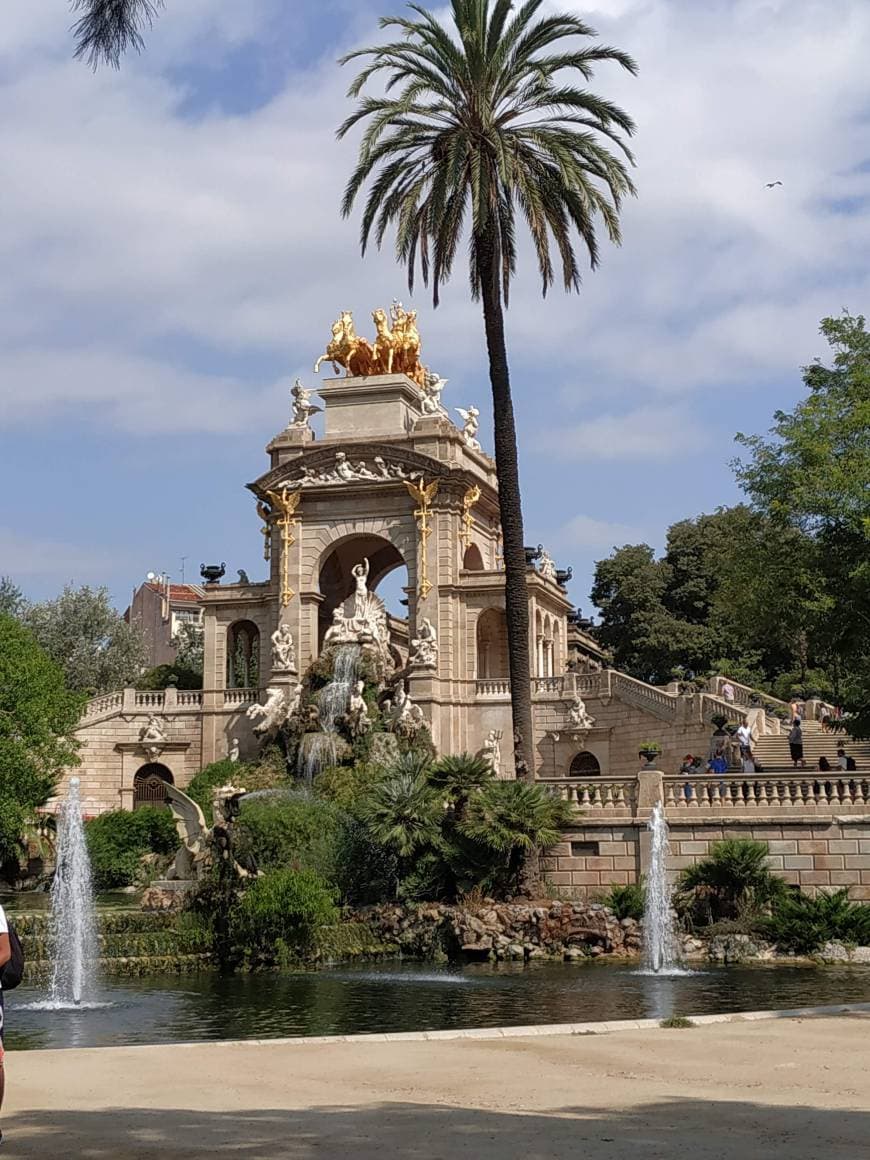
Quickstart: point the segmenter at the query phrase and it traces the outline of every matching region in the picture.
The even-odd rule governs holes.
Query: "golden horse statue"
[[[400,303],[394,302],[389,313],[380,308],[372,312],[376,335],[373,343],[356,334],[351,311],[343,311],[337,321],[332,324],[332,337],[324,353],[320,355],[314,365],[314,372],[318,372],[323,361],[330,361],[336,374],[343,368],[348,377],[366,377],[400,372],[408,376],[422,388],[425,381],[425,371],[419,360],[421,342],[416,323],[416,311],[405,311]]]

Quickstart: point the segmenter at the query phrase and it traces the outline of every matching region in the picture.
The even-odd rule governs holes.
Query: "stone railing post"
[[[129,713],[135,712],[136,707],[135,700],[136,692],[135,688],[129,687],[125,687],[123,691],[122,712]]]
[[[177,690],[175,686],[167,686],[164,691],[163,704],[163,711],[167,712],[175,709],[177,705]]]
[[[645,823],[652,810],[658,803],[663,802],[663,774],[660,770],[643,769],[638,772],[637,821],[639,826],[638,839],[639,864],[638,871],[641,878],[648,874],[651,863],[651,834]]]

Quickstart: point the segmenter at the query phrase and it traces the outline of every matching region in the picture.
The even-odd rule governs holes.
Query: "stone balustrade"
[[[226,706],[246,706],[259,699],[262,690],[254,689],[229,689],[212,691],[194,690],[180,690],[170,687],[163,690],[138,690],[131,688],[93,698],[87,702],[82,717],[82,724],[90,724],[98,720],[118,715],[152,713],[159,714],[183,712],[199,713],[206,699],[216,697]]]
[[[577,779],[550,779],[542,780],[541,784],[546,786],[552,793],[576,806],[583,813],[592,812],[609,816],[623,815],[631,819],[636,811],[638,800],[638,781],[634,778],[621,778],[619,779],[598,779],[581,782]]]
[[[721,778],[713,776],[664,778],[664,803],[666,807],[742,813],[753,810],[764,815],[779,811],[830,812],[833,808],[864,807],[870,800],[870,777],[862,772],[849,779],[830,775],[774,777],[763,775],[732,775]]]

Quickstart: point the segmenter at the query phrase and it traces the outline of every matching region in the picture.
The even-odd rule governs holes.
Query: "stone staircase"
[[[855,741],[840,733],[825,733],[818,722],[808,721],[803,724],[803,736],[804,756],[808,770],[816,770],[820,755],[826,756],[832,767],[836,769],[838,748],[843,747],[848,755],[853,757],[859,770],[870,770],[870,741]],[[786,726],[782,734],[759,737],[752,748],[766,773],[793,771],[787,736],[788,730]]]

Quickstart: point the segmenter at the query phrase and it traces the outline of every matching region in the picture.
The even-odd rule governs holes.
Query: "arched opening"
[[[582,751],[573,758],[569,770],[569,777],[580,777],[599,776],[601,772],[600,764],[597,758],[591,753],[587,751]]]
[[[134,778],[133,809],[146,805],[155,806],[165,805],[165,785],[174,783],[173,775],[165,765],[155,762],[144,764],[135,774]]]
[[[483,611],[478,619],[476,635],[477,649],[477,679],[506,679],[509,675],[506,616],[502,609],[490,608]]]
[[[471,544],[465,552],[462,565],[462,568],[467,571],[484,571],[484,562],[479,547],[475,544]]]
[[[230,625],[227,632],[226,688],[259,688],[260,637],[259,630],[255,624],[248,620],[241,620]]]
[[[406,590],[408,586],[408,571],[403,557],[394,545],[380,536],[365,534],[346,538],[333,546],[323,557],[319,575],[319,589],[324,598],[318,612],[318,641],[321,648],[324,635],[332,623],[334,610],[345,602],[353,594],[355,584],[351,569],[364,560],[369,560],[368,588],[383,600],[391,619],[407,623],[408,612]],[[404,631],[404,642],[407,649],[407,631]]]

